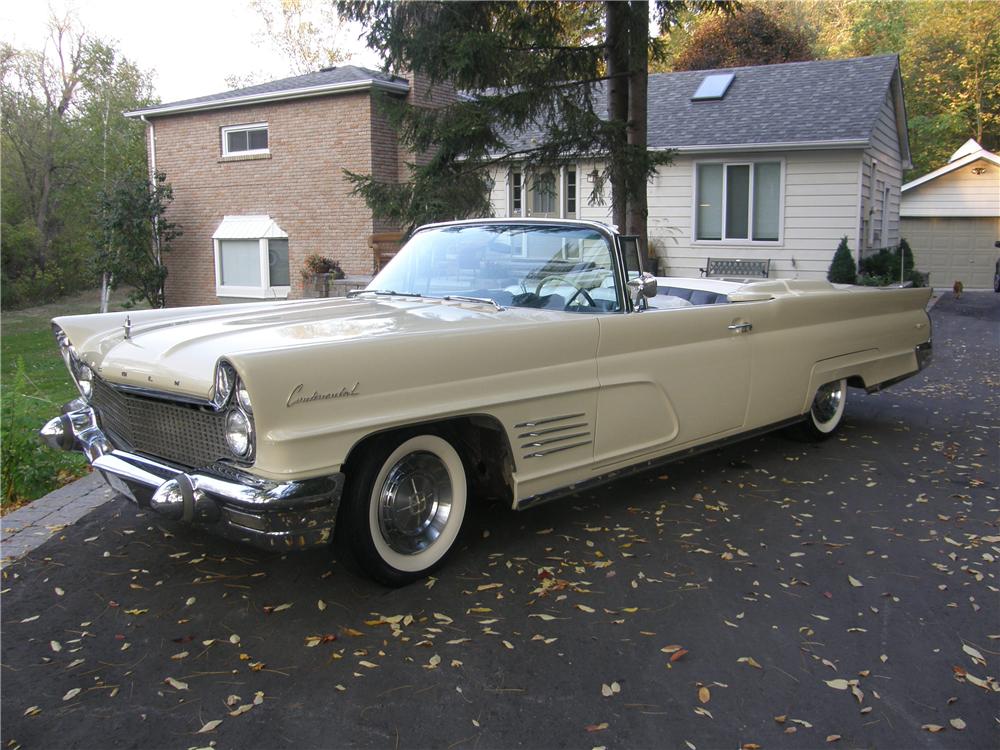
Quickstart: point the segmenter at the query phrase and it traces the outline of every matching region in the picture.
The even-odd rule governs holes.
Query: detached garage
[[[913,251],[917,269],[931,272],[930,283],[939,288],[952,286],[955,281],[961,281],[966,289],[992,289],[995,264],[1000,251],[994,244],[1000,239],[1000,157],[984,149],[974,140],[970,139],[952,156],[947,165],[902,186],[901,215],[901,236],[907,239]]]

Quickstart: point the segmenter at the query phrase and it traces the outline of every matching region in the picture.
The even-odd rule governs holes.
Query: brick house
[[[389,181],[405,179],[406,163],[414,158],[400,147],[392,128],[376,108],[376,91],[426,107],[446,102],[451,93],[439,87],[433,90],[404,78],[348,65],[213,95],[158,105],[125,114],[146,123],[149,170],[164,172],[175,194],[168,216],[184,229],[167,256],[166,298],[171,306],[303,297],[306,292],[302,271],[304,259],[314,253],[339,261],[347,274],[370,274],[373,266],[372,237],[395,229],[377,220],[344,176],[344,169]]]

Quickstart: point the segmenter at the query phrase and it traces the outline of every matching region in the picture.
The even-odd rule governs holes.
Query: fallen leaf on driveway
[[[738,663],[745,663],[754,668],[762,669],[762,666],[752,657],[748,657],[739,657],[737,660]]]
[[[711,694],[709,688],[703,686],[698,689],[698,697],[700,702],[704,704],[709,702],[711,698]]]
[[[189,685],[185,682],[175,679],[171,677],[167,677],[164,681],[172,687],[177,690],[188,690]]]
[[[981,666],[986,666],[986,660],[978,650],[964,643],[962,650],[972,658],[974,662]]]
[[[938,733],[943,731],[944,727],[939,725],[933,724],[925,724],[921,725],[921,729],[933,733]]]
[[[81,692],[81,688],[72,688],[63,696],[62,700],[66,701],[70,700],[75,697]]]
[[[606,722],[600,722],[602,723],[586,725],[585,727],[585,731],[592,733],[606,730],[610,725]]]
[[[831,680],[825,680],[824,682],[830,687],[839,690],[847,690],[849,686],[847,679],[838,679]]]
[[[196,733],[205,733],[213,731],[221,724],[223,720],[217,719],[208,722],[199,729]]]
[[[957,730],[964,730],[966,727],[966,723],[960,718],[954,718],[949,721],[949,723],[952,727]]]
[[[862,587],[863,585],[861,581],[849,575],[848,576],[849,583],[853,587]]]

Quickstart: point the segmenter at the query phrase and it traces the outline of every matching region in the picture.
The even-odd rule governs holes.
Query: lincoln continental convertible
[[[655,277],[645,271],[636,240],[591,222],[507,219],[452,222],[421,227],[365,289],[341,298],[151,310],[55,318],[54,334],[80,395],[40,431],[49,446],[82,452],[115,490],[156,513],[262,547],[281,550],[340,544],[367,574],[388,585],[403,585],[437,568],[455,546],[470,502],[500,495],[519,510],[749,435],[785,427],[806,438],[823,439],[839,429],[850,387],[871,393],[920,372],[932,355],[927,289],[874,289],[787,278],[758,281]]]

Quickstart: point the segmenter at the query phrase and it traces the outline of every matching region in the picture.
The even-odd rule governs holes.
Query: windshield
[[[474,224],[435,228],[417,232],[368,286],[366,291],[438,297],[473,297],[501,305],[585,312],[618,312],[621,308],[615,280],[612,250],[606,237],[596,229],[560,225]]]

